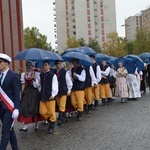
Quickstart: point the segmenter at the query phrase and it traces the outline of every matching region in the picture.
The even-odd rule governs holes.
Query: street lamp
[[[127,36],[126,27],[131,26],[127,24],[126,25],[126,21],[125,24],[121,25],[121,27],[125,27],[125,39],[126,49],[127,55],[128,53],[128,47],[127,43],[128,39],[127,41]]]

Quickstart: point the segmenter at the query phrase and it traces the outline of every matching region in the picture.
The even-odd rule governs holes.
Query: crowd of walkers
[[[133,74],[128,74],[127,70],[124,66],[123,62],[118,63],[119,67],[117,71],[113,65],[109,66],[107,60],[103,59],[101,65],[98,65],[95,60],[95,56],[91,55],[90,57],[94,65],[86,67],[79,64],[79,59],[72,59],[72,63],[66,64],[61,61],[55,61],[55,67],[51,67],[50,61],[44,61],[42,67],[39,69],[35,69],[33,61],[26,61],[26,72],[20,73],[21,89],[21,101],[20,105],[18,121],[24,124],[20,129],[20,131],[28,132],[28,123],[35,123],[35,131],[39,130],[38,122],[43,120],[45,124],[49,124],[48,130],[48,134],[54,133],[55,124],[60,125],[67,120],[67,118],[73,116],[71,115],[75,113],[77,121],[81,121],[83,117],[83,113],[89,114],[93,110],[97,110],[99,105],[103,106],[110,105],[115,97],[119,97],[122,104],[128,100],[133,99],[135,100],[141,97],[141,93],[146,93],[146,88],[147,84],[150,88],[150,65],[145,65],[145,69],[142,71],[135,70]],[[55,114],[58,113],[58,115]]]
[[[146,87],[148,86],[150,91],[150,65],[145,65],[145,69],[143,71],[139,71],[137,67],[134,73],[128,73],[127,69],[124,66],[123,62],[118,62],[119,69],[118,67],[117,71],[113,65],[108,65],[107,60],[103,58],[101,65],[98,65],[96,61],[94,55],[90,55],[91,60],[94,64],[91,66],[84,66],[80,65],[80,60],[73,58],[71,64],[66,64],[59,60],[55,61],[55,67],[51,67],[50,61],[46,60],[43,61],[42,67],[38,69],[34,67],[34,63],[31,61],[26,61],[26,69],[24,73],[20,68],[19,75],[9,69],[9,65],[12,59],[7,54],[0,53],[0,117],[2,124],[2,136],[0,146],[0,150],[6,150],[9,140],[11,144],[13,150],[19,150],[16,137],[14,130],[14,124],[17,119],[21,123],[23,123],[23,128],[21,125],[20,132],[28,132],[28,124],[35,123],[35,131],[39,130],[38,122],[42,121],[48,125],[48,129],[47,134],[54,134],[54,129],[56,122],[59,127],[62,123],[67,121],[68,117],[76,116],[76,121],[81,121],[83,117],[83,113],[87,114],[98,109],[98,105],[104,106],[112,104],[113,97],[119,97],[122,103],[129,99],[136,99],[141,97],[141,93],[146,93]]]

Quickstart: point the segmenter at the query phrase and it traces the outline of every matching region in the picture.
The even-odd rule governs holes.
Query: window
[[[89,15],[90,14],[90,10],[87,10],[87,14]]]
[[[88,24],[88,28],[91,28],[91,24]]]
[[[91,35],[91,30],[89,30],[88,33],[88,35]]]
[[[109,24],[109,20],[105,20],[105,23],[108,24]]]

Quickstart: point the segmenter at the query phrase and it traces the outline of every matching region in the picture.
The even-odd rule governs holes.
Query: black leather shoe
[[[24,129],[26,128],[22,128],[18,130],[25,132],[28,132],[28,128]]]
[[[53,134],[54,133],[54,129],[50,128],[47,133],[48,134]]]

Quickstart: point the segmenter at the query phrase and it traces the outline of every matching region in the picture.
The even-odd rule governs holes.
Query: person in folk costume
[[[116,97],[120,97],[121,99],[121,103],[124,103],[125,98],[128,98],[129,97],[127,83],[126,77],[128,73],[125,67],[124,67],[122,62],[120,62],[118,63],[119,67],[117,70],[116,77],[116,86],[115,95]]]
[[[58,81],[57,77],[54,73],[50,71],[50,63],[49,61],[45,61],[44,60],[43,65],[44,72],[40,74],[41,90],[41,94],[40,109],[40,113],[49,123],[48,134],[53,134],[54,132],[54,128],[56,120],[56,111],[55,113],[56,98],[55,98],[58,93]]]
[[[112,66],[111,64],[110,69],[110,84],[111,92],[112,98],[115,94],[115,90],[116,78],[116,72],[113,64]]]
[[[72,117],[73,113],[75,110],[73,106],[72,107],[71,99],[71,95],[69,96],[67,96],[66,105],[66,113],[68,113],[67,117],[68,115],[68,117]],[[73,67],[74,66],[70,63],[69,62],[66,66],[67,71],[70,77],[71,78],[72,78],[71,75],[71,70]],[[66,121],[67,121],[67,120],[66,119]]]
[[[84,89],[85,89],[84,84],[86,76],[85,69],[80,65],[79,64],[79,59],[72,59],[72,63],[74,67],[71,69],[70,73],[73,83],[73,85],[71,95],[71,102],[73,106],[78,112],[77,117],[76,116],[77,120],[77,121],[81,121],[82,114],[84,109],[83,110],[84,104],[84,100],[85,96]]]
[[[57,95],[56,98],[57,103],[59,111],[58,121],[58,125],[62,125],[61,124],[63,120],[63,116],[67,116],[63,114],[65,114],[66,104],[67,95],[68,96],[70,96],[72,87],[73,86],[71,78],[69,74],[64,68],[62,64],[62,61],[58,61],[60,60],[56,61],[55,60],[56,70],[54,72],[57,76],[59,86],[59,90]]]
[[[138,72],[137,70],[137,68],[133,74],[128,74],[127,77],[127,82],[129,89],[129,99],[136,99],[141,97],[140,86],[140,78],[139,80],[140,76]]]
[[[39,72],[35,72],[33,68],[34,67],[34,63],[31,61],[27,61],[26,64],[26,72],[23,72],[21,75],[21,84],[22,86],[21,91],[22,89],[21,96],[21,102],[19,112],[20,110],[20,116],[19,114],[18,121],[25,124],[24,125],[21,129],[18,130],[26,132],[28,131],[28,124],[31,123],[35,123],[35,129],[33,130],[37,131],[39,129],[38,125],[38,121],[41,121],[42,119],[40,115],[39,114],[39,100],[40,82],[39,84],[40,78],[40,74]]]
[[[102,61],[101,72],[102,78],[100,82],[100,95],[102,99],[102,106],[105,106],[106,102],[106,98],[108,100],[108,104],[112,103],[111,102],[111,100],[110,96],[111,98],[110,92],[111,94],[110,89],[110,82],[109,80],[110,68],[107,64],[107,62],[104,58]]]
[[[149,90],[150,90],[150,63],[149,65],[148,63],[147,68],[148,78],[147,76]]]
[[[100,66],[96,63],[95,56],[94,55],[90,55],[90,57],[93,63],[93,67],[92,65],[94,73],[97,80],[97,83],[95,83],[92,89],[93,90],[94,100],[94,110],[97,110],[99,97],[99,84],[101,80],[102,75],[101,77],[101,71]]]
[[[19,114],[20,96],[20,82],[19,75],[16,73],[15,73],[9,69],[9,65],[11,61],[11,59],[8,55],[1,53],[0,54],[0,87],[3,91],[10,99],[14,105],[12,112],[10,108],[6,103],[5,103],[3,98],[0,95],[0,117],[2,124],[1,128],[2,130],[2,135],[0,143],[0,150],[6,150],[7,148],[8,143],[10,142],[12,149],[13,150],[19,150],[17,142],[17,139],[14,130],[14,120],[17,119],[17,118]],[[9,99],[4,95],[2,93],[1,91],[1,95],[7,99],[6,101]]]
[[[140,86],[141,93],[142,91],[144,95],[146,92],[146,79],[147,69],[147,65],[148,64],[144,63],[144,69],[142,71],[143,73],[141,83],[141,88]]]
[[[94,86],[95,85],[97,84],[97,80],[94,73],[92,66],[88,66],[86,67],[85,68],[86,73],[85,86],[85,102],[86,100],[85,109],[85,113],[89,113],[90,111],[91,109],[92,111],[92,106],[93,92],[92,90]]]

